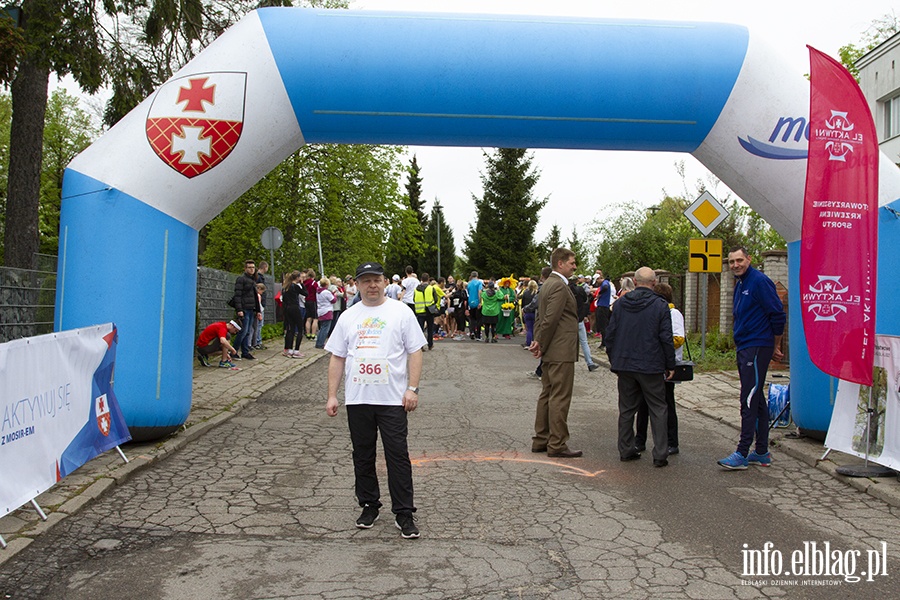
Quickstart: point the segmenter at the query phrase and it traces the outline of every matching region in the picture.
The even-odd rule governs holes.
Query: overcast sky
[[[807,43],[835,57],[839,48],[848,43],[858,44],[871,23],[892,10],[889,2],[868,0],[803,2],[779,0],[757,0],[753,2],[733,2],[722,0],[632,0],[628,2],[596,0],[356,0],[351,3],[352,9],[433,12],[515,14],[724,22],[744,25],[782,53],[788,65],[801,75],[809,72]],[[576,226],[580,237],[584,239],[588,223],[607,214],[604,208],[616,203],[633,200],[650,207],[662,198],[664,190],[673,195],[684,194],[684,187],[674,165],[684,160],[689,191],[693,192],[696,180],[708,178],[709,172],[689,154],[568,150],[534,150],[534,164],[542,171],[535,195],[550,198],[543,210],[536,234],[538,240],[546,237],[554,223],[560,226],[565,239]],[[453,229],[458,253],[462,248],[463,239],[474,217],[472,194],[481,196],[480,174],[485,166],[481,148],[410,147],[422,169],[423,193],[429,208],[436,197],[440,199],[447,221]],[[731,191],[723,186],[714,193],[720,198]]]

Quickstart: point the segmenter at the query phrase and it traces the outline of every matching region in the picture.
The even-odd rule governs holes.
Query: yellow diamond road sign
[[[709,192],[704,192],[692,205],[685,210],[684,214],[691,222],[704,236],[708,235],[723,221],[728,217],[729,213]]]
[[[719,239],[689,239],[689,272],[696,273],[721,273],[723,264],[723,240]]]

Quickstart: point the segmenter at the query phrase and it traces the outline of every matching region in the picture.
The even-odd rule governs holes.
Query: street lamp
[[[313,222],[316,228],[317,236],[318,247],[319,261],[319,265],[320,277],[324,276],[324,266],[323,262],[322,249],[320,229],[320,219],[313,219],[312,223]]]
[[[435,199],[434,205],[434,209],[436,213],[437,233],[437,275],[438,281],[441,277],[441,242],[440,238],[441,230],[440,218],[441,214],[441,206],[438,199]]]

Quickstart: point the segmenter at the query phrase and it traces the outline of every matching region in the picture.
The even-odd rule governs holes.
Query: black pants
[[[610,310],[609,306],[597,306],[595,313],[595,324],[594,331],[601,334],[602,337],[605,338],[606,330],[608,326],[610,317]],[[605,339],[601,339],[601,345],[605,344]]]
[[[422,328],[425,334],[429,349],[433,348],[434,320],[434,315],[426,310],[424,313],[416,313],[416,317],[420,327]]]
[[[481,339],[481,306],[474,308],[469,308],[469,321],[470,337],[474,337],[476,339]]]
[[[650,374],[621,371],[617,373],[618,381],[619,418],[618,423],[618,449],[621,457],[625,457],[633,453],[635,444],[634,419],[641,401],[645,399],[649,409],[649,418],[654,442],[653,457],[656,461],[666,459],[668,455],[668,443],[666,427],[667,421],[667,411],[665,398],[664,373]]]
[[[302,336],[303,324],[302,314],[299,305],[293,306],[286,306],[284,310],[284,323],[285,337],[284,350],[299,350],[301,340]]]
[[[678,426],[674,391],[676,383],[667,381],[665,384],[665,395],[667,410],[667,427],[668,447],[679,447],[678,434]],[[646,401],[642,399],[637,412],[636,423],[635,446],[646,446],[649,417],[649,410]]]
[[[381,507],[379,483],[376,472],[376,447],[379,430],[381,434],[388,474],[388,487],[391,499],[393,513],[414,512],[412,472],[407,443],[408,428],[407,413],[402,406],[362,405],[347,405],[348,422],[353,449],[353,457],[355,477],[355,493],[360,506],[367,504]]]

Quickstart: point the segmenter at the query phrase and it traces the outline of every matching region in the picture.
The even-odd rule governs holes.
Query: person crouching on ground
[[[196,345],[197,357],[202,366],[210,367],[209,356],[219,353],[220,357],[219,368],[236,368],[231,361],[232,355],[237,355],[237,351],[229,341],[228,337],[241,331],[241,326],[233,320],[226,322],[215,322],[204,329],[199,336]]]

